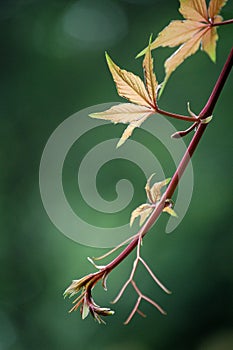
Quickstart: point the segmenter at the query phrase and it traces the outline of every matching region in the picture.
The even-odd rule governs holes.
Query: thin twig
[[[101,260],[105,258],[113,253],[126,244],[138,235],[136,234],[123,241],[124,242],[122,242],[118,245],[106,253],[101,256],[97,257],[94,257],[91,259],[96,260]]]
[[[134,261],[132,270],[129,278],[114,301],[115,302],[120,298],[129,284],[131,283],[139,297],[131,313],[125,322],[127,325],[137,311],[142,298],[143,299],[148,302],[158,309],[163,314],[167,313],[154,301],[142,293],[136,285],[133,279],[139,260],[143,263],[152,277],[158,284],[157,279],[146,263],[140,257],[140,248],[142,239],[159,217],[166,205],[166,201],[171,200],[172,197],[183,174],[201,139],[208,124],[206,123],[200,122],[194,135],[165,192],[152,213],[136,235],[132,237],[131,242],[122,250],[120,254],[102,269],[95,273],[88,275],[85,281],[85,287],[86,289],[85,294],[88,298],[90,305],[96,308],[99,313],[103,312],[103,310],[97,308],[96,304],[93,304],[91,297],[91,291],[97,282],[105,276],[105,277],[117,266],[137,247],[137,255]],[[201,121],[211,116],[227,78],[229,76],[233,62],[233,48],[231,51],[209,98],[205,106],[199,115],[199,120]],[[80,305],[84,299],[77,298],[78,302],[70,311],[76,310]],[[72,295],[76,294],[75,285],[70,291],[71,296]],[[107,308],[104,315],[112,314]],[[131,238],[127,240],[130,241]]]
[[[140,306],[141,298],[143,297],[139,296],[135,304],[135,305],[127,319],[124,323],[126,325],[130,322],[134,315],[138,310],[139,304]]]
[[[158,284],[160,288],[164,290],[167,294],[171,294],[172,292],[165,287],[154,274],[147,264],[146,264],[145,260],[140,257],[139,259],[145,267],[146,268],[148,272],[156,283]]]

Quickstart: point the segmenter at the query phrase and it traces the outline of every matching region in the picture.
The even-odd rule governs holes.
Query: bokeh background
[[[176,231],[169,235],[163,233],[167,218],[163,217],[144,241],[143,255],[157,274],[174,293],[170,296],[164,295],[141,268],[138,272],[137,278],[145,293],[158,301],[168,312],[167,317],[161,316],[151,305],[143,304],[143,310],[149,315],[144,320],[137,314],[128,326],[122,326],[136,298],[131,288],[115,307],[116,316],[108,318],[106,326],[100,326],[89,317],[83,322],[78,313],[68,314],[71,302],[63,300],[62,293],[72,279],[77,278],[93,270],[85,257],[102,254],[103,250],[82,246],[68,239],[57,230],[50,221],[41,202],[38,183],[38,172],[41,155],[47,140],[55,128],[68,116],[90,105],[119,100],[104,58],[106,49],[120,66],[141,74],[141,60],[134,60],[135,54],[147,44],[150,33],[156,34],[172,19],[182,18],[178,12],[178,1],[128,0],[111,1],[103,0],[56,0],[24,0],[10,1],[2,0],[0,4],[1,72],[1,176],[0,313],[0,350],[49,349],[132,349],[139,350],[162,349],[229,350],[233,348],[233,330],[232,195],[231,139],[232,127],[232,75],[228,80],[216,107],[213,121],[207,131],[193,160],[195,175],[195,186],[191,205],[185,218]],[[190,101],[194,111],[198,113],[204,105],[232,45],[232,27],[219,27],[219,41],[217,51],[217,63],[213,64],[202,51],[190,58],[172,75],[159,104],[165,109],[186,114],[186,102]],[[125,221],[129,216],[130,211],[145,200],[143,188],[145,180],[141,171],[131,164],[127,167],[119,162],[116,167],[110,163],[99,177],[98,187],[103,196],[110,200],[114,197],[114,186],[118,177],[132,178],[136,193],[132,202],[125,212],[119,216],[119,222]],[[90,214],[78,206],[80,199],[74,188],[75,160],[88,144],[93,145],[101,139],[101,134],[91,132],[79,147],[75,148],[67,166],[64,184],[76,210],[99,225],[105,226],[112,218],[100,217],[98,213]],[[96,300],[106,307],[115,296],[130,270],[132,256],[109,277],[109,289],[107,293],[98,288],[95,292]],[[160,159],[169,174],[174,170],[174,164],[168,160],[166,150],[156,144],[152,146],[138,129],[132,137],[149,146]],[[163,61],[173,51],[169,49],[158,49],[155,57],[158,80],[163,78]],[[110,135],[119,136],[124,127],[109,125],[107,130]],[[232,17],[233,5],[231,0],[221,13],[227,19]],[[184,125],[175,121],[174,125],[180,129]]]

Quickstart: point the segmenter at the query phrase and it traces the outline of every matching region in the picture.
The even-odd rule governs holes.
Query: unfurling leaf
[[[82,315],[82,319],[84,319],[88,316],[90,309],[89,311],[89,306],[87,302],[85,297],[84,297],[82,309],[81,311]]]
[[[106,273],[102,278],[102,285],[105,291],[107,291],[107,283],[108,273]]]
[[[152,174],[147,181],[145,188],[147,195],[148,200],[152,203],[155,203],[161,199],[161,191],[162,187],[166,186],[170,181],[170,178],[164,180],[160,182],[155,183],[152,187],[150,187],[150,183],[152,178],[155,174]]]
[[[140,126],[150,115],[155,114],[153,110],[146,107],[141,106],[130,103],[123,103],[118,105],[114,106],[107,110],[103,112],[90,114],[90,117],[112,121],[114,123],[129,123],[129,126],[125,130],[117,146],[118,147],[123,144],[132,133],[135,128]]]
[[[135,219],[139,216],[140,216],[140,223],[139,221],[140,226],[144,223],[147,218],[151,213],[156,206],[156,203],[160,201],[161,197],[161,189],[169,183],[170,179],[170,178],[164,180],[156,183],[151,187],[150,186],[150,182],[152,178],[155,174],[152,174],[147,181],[145,188],[146,193],[148,199],[150,203],[146,203],[141,205],[134,210],[131,214],[130,223],[131,227]]]
[[[165,62],[165,68],[166,74],[164,82],[166,82],[173,71],[188,57],[196,52],[201,45],[202,50],[206,52],[214,63],[216,59],[216,43],[218,39],[216,28],[211,25],[222,22],[222,17],[218,15],[224,5],[226,4],[227,0],[210,0],[208,8],[207,10],[206,0],[180,0],[180,12],[186,20],[179,20],[173,21],[159,33],[158,37],[151,43],[150,48],[151,50],[159,47],[173,47],[181,45]],[[145,53],[147,49],[145,49],[136,56],[138,57]]]
[[[114,314],[115,312],[112,310],[108,308],[102,308],[97,305],[94,305],[90,310],[92,314],[92,315],[96,321],[100,324],[102,323],[105,324],[107,323],[100,317],[103,316],[110,316]]]
[[[148,216],[149,216],[153,209],[150,204],[143,204],[138,207],[131,213],[130,226],[132,226],[135,219],[139,216],[140,216],[140,223],[139,221],[140,226],[142,225]]]
[[[178,217],[176,213],[170,206],[166,206],[163,210],[163,212],[167,212],[169,214],[174,217]]]

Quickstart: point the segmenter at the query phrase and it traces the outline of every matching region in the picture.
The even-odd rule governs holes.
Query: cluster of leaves
[[[160,32],[157,38],[151,44],[151,38],[147,48],[140,52],[137,57],[145,54],[143,65],[145,85],[139,76],[118,67],[106,52],[106,60],[120,96],[130,101],[132,103],[122,103],[102,112],[89,115],[93,118],[108,120],[114,123],[129,123],[118,143],[117,147],[121,146],[131,135],[133,131],[136,127],[140,127],[145,120],[152,115],[160,112],[157,102],[159,96],[162,92],[168,79],[173,71],[187,58],[198,50],[200,46],[215,63],[216,57],[216,43],[218,38],[216,26],[222,23],[222,18],[219,13],[223,6],[226,4],[227,0],[211,0],[208,7],[205,0],[180,0],[180,13],[184,16],[185,20],[174,20]],[[181,45],[164,63],[166,75],[164,81],[159,85],[153,68],[153,59],[150,51],[159,47],[173,47]]]
[[[176,133],[175,137],[182,137],[192,130],[200,123],[208,123],[212,117],[207,115],[204,119],[193,114],[188,105],[188,110],[191,117],[183,116],[161,110],[158,106],[158,98],[172,72],[188,57],[196,52],[201,47],[214,62],[216,58],[216,44],[218,37],[216,27],[222,24],[233,23],[233,20],[223,21],[219,13],[228,0],[210,0],[208,8],[205,0],[180,0],[180,12],[186,20],[173,20],[167,27],[162,30],[154,41],[150,39],[148,47],[137,56],[145,55],[143,62],[144,82],[136,75],[118,67],[106,53],[107,62],[119,95],[129,101],[128,103],[121,103],[103,112],[91,114],[90,117],[108,120],[114,123],[124,123],[129,124],[123,133],[118,143],[117,147],[123,144],[131,135],[134,129],[140,126],[146,119],[154,114],[159,113],[175,118],[194,122],[188,130]],[[150,185],[153,174],[148,180],[145,187],[148,202],[141,205],[132,212],[130,222],[130,227],[136,218],[140,217],[139,225],[148,220],[138,233],[120,244],[96,260],[105,258],[127,243],[129,244],[120,254],[107,265],[97,266],[89,257],[89,261],[99,270],[78,280],[73,280],[63,295],[71,297],[80,293],[78,297],[73,301],[74,305],[70,311],[76,311],[79,307],[84,320],[90,313],[98,323],[104,323],[101,317],[112,315],[114,312],[108,308],[103,308],[96,304],[92,297],[92,290],[98,281],[102,280],[103,287],[106,291],[106,280],[109,274],[133,249],[137,250],[131,273],[128,279],[123,286],[114,301],[118,301],[130,283],[138,296],[136,303],[125,323],[129,323],[135,313],[145,316],[138,308],[142,300],[146,300],[164,314],[166,313],[158,304],[140,291],[134,280],[135,271],[140,261],[153,279],[166,293],[171,293],[158,279],[140,255],[142,240],[147,231],[146,225],[151,226],[162,211],[173,216],[177,216],[173,209],[173,205],[169,191],[162,196],[161,189],[169,183],[170,179],[166,179],[157,183]],[[173,47],[181,45],[178,50],[165,61],[165,77],[162,84],[158,84],[154,71],[151,50],[166,46]],[[156,215],[152,217],[153,210]],[[158,208],[158,216],[156,211]]]
[[[144,223],[147,218],[151,213],[161,198],[161,191],[162,187],[166,186],[170,181],[170,178],[164,180],[156,183],[151,187],[150,186],[150,182],[154,174],[152,174],[147,181],[145,188],[147,196],[149,203],[147,203],[143,204],[138,207],[132,212],[130,221],[130,225],[131,227],[135,219],[139,216],[140,216],[140,223],[139,221],[140,226]],[[162,212],[166,212],[172,216],[177,217],[177,215],[173,209],[172,208],[172,201],[167,201],[165,206]]]
[[[90,274],[78,280],[73,280],[70,286],[64,291],[64,297],[72,297],[79,294],[73,302],[74,306],[71,308],[70,312],[80,309],[82,319],[85,319],[90,313],[98,323],[105,323],[101,316],[109,316],[114,314],[114,311],[108,308],[101,307],[95,303],[92,294],[92,290],[98,281],[102,279],[102,285],[105,291],[107,289],[106,280],[112,268],[107,265],[96,265],[94,260],[102,260],[120,248],[125,244],[133,241],[136,237],[137,241],[137,248],[136,257],[134,261],[130,275],[120,290],[118,294],[112,303],[116,303],[124,293],[127,287],[131,284],[138,296],[136,303],[128,317],[124,323],[128,324],[137,311],[143,317],[147,316],[138,308],[143,299],[152,305],[164,315],[167,313],[153,300],[141,292],[134,280],[135,275],[138,264],[141,263],[155,282],[165,293],[169,294],[171,293],[161,282],[152,271],[146,262],[141,256],[140,251],[142,243],[142,235],[139,231],[139,233],[129,238],[102,256],[92,259],[88,257],[89,262],[99,271]],[[141,216],[140,225],[144,222],[153,209],[157,206],[162,196],[161,189],[169,183],[170,179],[166,179],[155,183],[151,186],[150,185],[151,180],[154,175],[153,173],[147,181],[145,188],[149,202],[149,204],[144,204],[135,209],[132,213],[130,223],[131,226],[136,217]],[[163,211],[168,213],[173,216],[177,216],[172,207],[172,201],[168,200],[165,204]]]
[[[82,278],[78,280],[73,280],[71,285],[66,289],[64,293],[64,297],[72,297],[77,294],[81,293],[73,302],[74,306],[71,308],[70,312],[75,311],[80,307],[80,311],[83,319],[85,319],[90,313],[95,320],[99,323],[105,323],[101,316],[106,316],[113,315],[114,311],[108,308],[103,308],[96,304],[93,299],[91,295],[91,290],[96,283],[100,279],[96,277],[97,273],[93,273]],[[106,283],[106,278],[103,277],[103,283]],[[106,290],[106,285],[105,288]]]

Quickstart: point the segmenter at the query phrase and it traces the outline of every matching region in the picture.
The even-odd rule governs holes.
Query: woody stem
[[[180,180],[203,135],[206,128],[207,128],[208,124],[202,123],[200,122],[194,135],[185,153],[164,194],[157,206],[152,213],[149,218],[139,231],[137,235],[115,259],[105,266],[104,271],[108,273],[112,270],[124,260],[134,249],[138,245],[138,240],[145,236],[148,231],[156,221],[160,215],[164,208],[166,200],[171,198],[175,191]],[[233,48],[232,48],[216,83],[208,100],[206,104],[199,115],[201,119],[204,119],[211,115],[217,102],[224,85],[230,73],[233,63]]]

